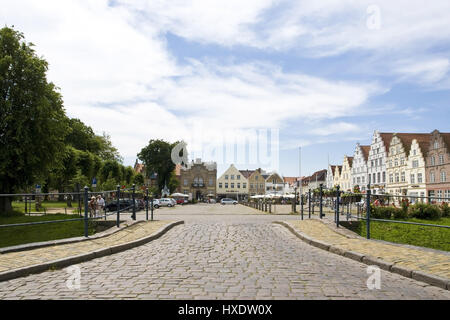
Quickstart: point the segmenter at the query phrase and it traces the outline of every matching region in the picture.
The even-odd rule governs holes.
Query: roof
[[[254,170],[239,170],[240,173],[247,179],[256,171]]]
[[[449,152],[450,154],[450,133],[440,133],[441,137],[443,138],[444,142],[445,143],[447,148],[447,152]]]
[[[290,184],[290,185],[295,184],[296,184],[299,179],[298,177],[284,177],[283,180],[284,178],[284,182]]]
[[[379,133],[384,143],[386,150],[389,150],[391,141],[393,134],[394,133]]]
[[[325,181],[326,179],[327,171],[326,169],[315,172],[313,175],[312,175],[310,180],[313,181]]]
[[[368,161],[370,149],[372,147],[368,146],[360,146],[364,159],[367,162]]]
[[[398,133],[394,134],[399,138],[402,143],[404,148],[407,155],[409,154],[411,148],[412,142],[415,139],[418,143],[421,148],[423,153],[424,153],[424,156],[428,151],[428,147],[430,143],[431,138],[431,134],[425,133],[427,134],[419,133]]]
[[[350,168],[352,168],[354,157],[345,156],[347,157],[347,160],[349,164]]]

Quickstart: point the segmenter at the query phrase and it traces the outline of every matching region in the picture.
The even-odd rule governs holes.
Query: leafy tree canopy
[[[45,60],[37,56],[31,43],[25,43],[23,34],[8,27],[3,27],[0,31],[0,153],[0,192],[5,193],[11,193],[29,185],[48,174],[51,168],[57,166],[63,156],[65,135],[68,129],[62,98],[55,85],[47,81],[48,64]],[[10,199],[3,198],[0,202],[0,212],[11,211]]]

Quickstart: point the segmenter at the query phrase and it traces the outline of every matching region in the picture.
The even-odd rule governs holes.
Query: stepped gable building
[[[410,151],[408,156],[407,171],[408,187],[407,194],[416,197],[423,197],[427,195],[426,174],[426,160],[432,136],[431,134],[427,134],[422,137],[414,138],[411,143]],[[412,198],[410,202],[416,202],[418,198]]]
[[[201,159],[197,159],[184,166],[179,167],[180,171],[180,182],[179,191],[190,196],[188,198],[200,201],[206,200],[209,197],[217,197],[216,187],[217,171],[217,166],[216,162],[202,162]]]
[[[336,166],[335,169],[333,179],[333,187],[338,186],[342,189],[341,180],[342,173],[343,167],[341,164],[340,166]]]
[[[428,196],[435,197],[446,198],[441,201],[435,201],[438,202],[444,202],[442,201],[450,202],[450,133],[442,133],[436,130],[431,133],[430,143],[428,147],[428,152],[426,158],[426,179]]]
[[[430,138],[430,134],[414,133],[394,133],[390,142],[390,146],[388,151],[387,164],[387,176],[388,178],[386,190],[388,194],[397,195],[408,195],[408,188],[411,183],[412,178],[411,175],[411,171],[413,164],[410,165],[409,158],[412,150],[417,156],[418,151],[416,147],[416,144],[429,142]],[[414,161],[414,169],[418,169],[420,164],[420,163]],[[414,149],[412,149],[413,143],[414,141]],[[395,199],[398,204],[399,199]],[[414,184],[416,179],[414,175]]]
[[[368,175],[368,160],[369,156],[370,146],[364,146],[357,143],[355,151],[352,169],[353,183],[353,187],[357,186],[361,192],[365,193],[367,188],[368,180],[369,182]]]
[[[353,157],[345,156],[344,159],[342,167],[342,171],[341,171],[339,184],[342,191],[353,191],[352,177],[352,173]]]
[[[371,186],[371,190],[376,194],[384,194],[386,191],[387,178],[386,167],[386,163],[391,140],[392,140],[393,133],[380,133],[379,131],[375,131],[373,135],[372,141],[369,153],[368,166],[368,172],[369,182]]]
[[[335,165],[329,165],[327,171],[327,178],[326,187],[327,189],[331,189],[335,186],[334,181],[335,180],[334,178],[337,166]]]

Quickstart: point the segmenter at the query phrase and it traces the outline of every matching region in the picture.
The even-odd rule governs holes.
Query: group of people
[[[96,217],[101,214],[105,207],[105,201],[102,197],[101,195],[96,196],[98,197],[92,196],[91,199],[88,204],[89,211],[90,217]]]

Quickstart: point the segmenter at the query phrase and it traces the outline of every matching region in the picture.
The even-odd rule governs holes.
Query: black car
[[[127,211],[132,211],[133,205],[133,200],[129,199],[121,199],[119,200],[120,210]],[[106,212],[117,211],[117,200],[113,200],[105,205],[105,208]],[[138,206],[136,206],[136,210],[138,210]]]

